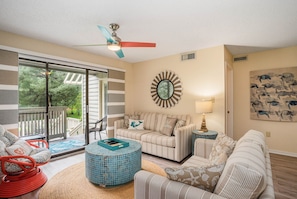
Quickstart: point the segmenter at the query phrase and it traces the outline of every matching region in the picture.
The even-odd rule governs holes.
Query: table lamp
[[[211,113],[212,111],[212,100],[202,100],[200,101],[196,101],[195,106],[196,104],[196,113],[200,113],[204,114],[202,116],[202,120],[201,127],[199,131],[206,132],[208,132],[208,130],[206,126],[205,113]]]

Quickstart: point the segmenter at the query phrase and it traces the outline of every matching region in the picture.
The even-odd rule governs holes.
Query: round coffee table
[[[133,180],[135,173],[141,169],[141,144],[135,141],[123,139],[120,140],[130,143],[128,147],[123,148],[113,151],[98,145],[98,143],[96,142],[90,144],[85,147],[85,154],[86,176],[91,183],[97,184],[104,187],[109,186],[113,186],[123,184]]]

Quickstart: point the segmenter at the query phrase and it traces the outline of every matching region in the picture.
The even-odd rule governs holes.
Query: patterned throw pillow
[[[173,136],[175,136],[175,131],[179,128],[185,126],[186,122],[185,120],[177,120],[177,121],[174,128],[173,132]]]
[[[167,117],[163,128],[161,133],[165,135],[170,136],[173,134],[173,130],[176,124],[177,120],[176,118],[169,118]]]
[[[129,125],[128,129],[133,129],[144,130],[144,120],[137,120],[129,119]]]
[[[124,117],[124,124],[127,129],[129,126],[129,119],[138,120],[139,120],[139,115],[125,114]]]
[[[225,163],[220,165],[201,167],[185,167],[169,168],[165,168],[165,171],[169,179],[172,180],[180,182],[211,192],[213,192],[214,189],[224,168]]]
[[[216,157],[211,163],[211,165],[216,165],[225,164],[228,158],[226,153],[222,153],[217,156]]]
[[[219,133],[212,147],[212,150],[209,156],[209,159],[212,164],[218,164],[220,157],[221,159],[221,154],[226,154],[227,156],[227,158],[231,155],[236,144],[236,141],[222,133]]]
[[[13,155],[29,155],[32,151],[33,150],[31,146],[24,140],[19,140],[12,145],[8,147],[6,147],[6,152],[7,150],[8,154]]]

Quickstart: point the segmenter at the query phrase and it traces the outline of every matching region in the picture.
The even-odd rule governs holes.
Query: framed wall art
[[[295,122],[297,121],[297,67],[287,67],[289,68],[284,68],[264,70],[252,71],[250,73],[250,118],[256,120],[278,121]]]

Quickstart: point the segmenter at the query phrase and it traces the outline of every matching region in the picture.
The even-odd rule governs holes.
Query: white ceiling
[[[233,55],[268,49],[292,46],[297,45],[297,0],[183,0],[149,0],[145,1],[135,0],[22,0],[0,0],[0,30],[10,32],[80,50],[118,59],[114,53],[108,50],[106,46],[86,47],[74,47],[74,45],[89,44],[99,44],[106,43],[105,39],[97,27],[99,24],[108,27],[110,23],[115,22],[119,24],[120,28],[117,32],[122,41],[157,42],[157,48],[123,48],[125,56],[122,60],[133,63],[186,52],[222,45],[227,45]]]

